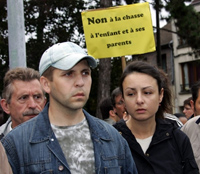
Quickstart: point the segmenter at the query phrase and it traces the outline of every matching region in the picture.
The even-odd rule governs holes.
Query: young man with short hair
[[[103,120],[109,124],[113,125],[114,124],[119,121],[120,121],[120,119],[115,113],[113,109],[113,104],[112,106],[111,98],[109,97],[105,97],[107,98],[102,99],[100,103],[100,109],[102,117]]]
[[[117,131],[112,126],[107,124],[102,120],[93,117],[82,108],[88,100],[92,81],[91,76],[91,71],[90,67],[95,68],[97,63],[94,58],[87,55],[83,49],[74,43],[66,42],[54,45],[44,52],[40,61],[39,69],[41,76],[40,81],[44,89],[49,95],[49,102],[41,113],[35,118],[19,126],[5,137],[2,141],[7,153],[12,169],[15,174],[36,173],[52,173],[75,174],[79,173],[86,174],[122,173],[125,174],[129,173],[138,174],[127,143]]]
[[[192,97],[190,97],[188,98],[185,100],[184,99],[183,105],[184,107],[183,112],[188,120],[194,117],[194,106],[192,109],[191,102],[193,103]]]

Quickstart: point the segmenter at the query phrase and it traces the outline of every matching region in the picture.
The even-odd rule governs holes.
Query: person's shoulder
[[[3,132],[6,127],[8,123],[7,122],[5,123],[4,124],[0,126],[0,133],[4,133]]]
[[[5,133],[6,132],[7,134],[8,127],[11,122],[11,118],[9,117],[7,121],[6,120],[6,124],[5,122],[4,124],[0,126],[0,134]]]
[[[119,130],[123,129],[126,124],[126,123],[122,118],[121,120],[117,122],[112,126],[115,128],[118,130]]]
[[[164,117],[166,121],[167,119],[167,121],[172,123],[173,125],[179,127],[180,129],[183,125],[181,121],[174,115],[168,113],[164,113]]]
[[[188,124],[196,123],[199,118],[200,120],[200,114],[199,116],[195,116],[187,121],[187,125]]]
[[[186,131],[191,130],[193,130],[196,129],[194,128],[200,124],[196,122],[198,122],[199,119],[200,121],[200,116],[196,116],[192,118],[187,121],[181,129],[181,130],[185,132]]]
[[[110,124],[106,122],[105,121],[95,117],[93,117],[94,121],[99,125],[103,126],[105,129],[114,130],[115,132],[115,128]]]
[[[190,141],[187,134],[180,129],[179,128],[175,128],[172,130],[172,134],[174,138],[178,144],[182,144],[182,145],[186,143],[186,144]]]
[[[3,124],[0,126],[0,131],[3,127],[4,129],[11,121],[11,117],[9,117],[7,121]]]
[[[17,126],[8,133],[5,137],[12,137],[19,138],[23,138],[22,135],[27,134],[31,134],[32,128],[36,120],[36,117],[33,118],[25,122],[20,124],[20,125]]]
[[[196,123],[199,118],[200,120],[200,116],[196,116],[192,118],[187,121],[183,127],[190,127],[194,125],[195,123],[195,125],[198,123]]]
[[[174,130],[173,128],[173,133],[176,135],[183,137],[186,137],[186,135],[181,129],[177,128],[175,128]]]

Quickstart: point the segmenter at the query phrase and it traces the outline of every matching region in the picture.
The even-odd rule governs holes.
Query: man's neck
[[[69,126],[77,124],[81,122],[85,117],[84,113],[83,112],[82,107],[81,109],[77,109],[75,110],[74,108],[74,110],[66,108],[62,110],[63,109],[58,109],[53,107],[53,108],[50,106],[48,111],[49,115],[50,123],[57,126]]]

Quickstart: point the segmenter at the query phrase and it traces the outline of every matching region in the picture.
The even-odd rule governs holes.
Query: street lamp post
[[[24,17],[24,13],[23,0],[7,0],[7,4],[8,24],[8,33],[9,53],[9,68],[11,69],[17,67],[26,67],[26,57],[25,40],[25,36]]]
[[[156,52],[157,50],[157,58],[158,66],[162,67],[161,51],[160,38],[160,25],[159,21],[160,23],[159,12],[159,0],[155,0],[156,4],[156,29],[157,43]]]

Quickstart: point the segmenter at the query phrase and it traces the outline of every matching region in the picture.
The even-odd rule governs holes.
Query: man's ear
[[[10,109],[9,105],[6,100],[7,99],[1,99],[1,106],[5,113],[6,112],[8,114],[10,114]]]
[[[40,82],[43,89],[46,93],[50,93],[50,82],[46,77],[42,76],[40,78]]]
[[[190,104],[193,111],[195,111],[194,105],[194,101],[192,100],[190,100]]]
[[[115,110],[110,110],[109,113],[109,115],[113,118],[117,117],[116,116],[115,112],[113,111]]]

